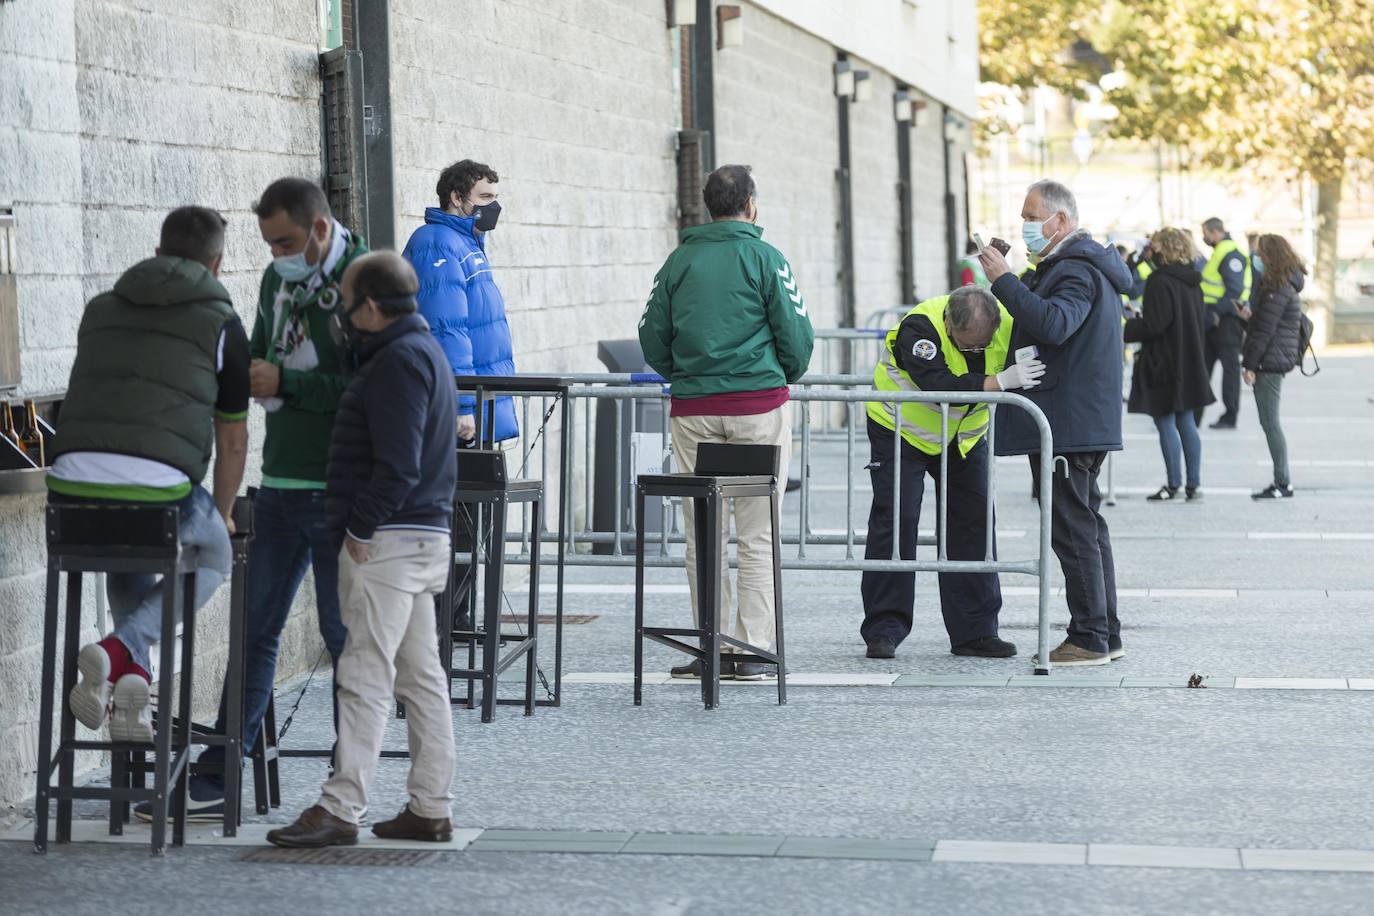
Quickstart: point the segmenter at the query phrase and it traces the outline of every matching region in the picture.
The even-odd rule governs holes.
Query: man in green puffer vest
[[[991,417],[987,404],[974,405],[871,401],[867,405],[872,500],[864,558],[892,560],[894,536],[902,559],[915,559],[925,475],[939,482],[943,462],[948,490],[936,498],[947,498],[947,559],[984,560],[989,545],[988,520],[989,451],[985,439]],[[876,391],[989,392],[1037,387],[1045,366],[1031,353],[1023,353],[1006,368],[1013,318],[986,289],[968,286],[918,304],[887,335],[873,379]],[[1002,603],[997,573],[939,573],[940,604],[953,655],[1005,658],[1016,655],[1016,647],[998,637],[998,620]],[[889,659],[914,626],[915,573],[865,571],[860,584],[865,616],[860,629],[869,658]],[[894,487],[900,467],[900,511],[894,512]],[[902,441],[898,460],[897,435]]]
[[[671,383],[672,440],[676,467],[691,474],[702,442],[775,445],[782,451],[778,479],[785,482],[792,440],[788,385],[800,379],[808,367],[815,336],[796,276],[780,252],[761,239],[754,180],[747,165],[725,165],[710,173],[702,195],[714,222],[681,230],[681,243],[660,268],[638,329],[646,362]],[[731,588],[723,543],[721,551],[719,633],[762,647],[770,646],[775,629],[769,506],[765,499],[740,499],[733,508],[738,547],[738,626],[734,626]],[[775,665],[742,661],[721,668],[721,676],[753,681],[776,675]],[[697,606],[695,527],[689,511],[685,519],[688,580],[694,613]],[[674,677],[700,677],[699,661],[672,670]]]
[[[225,221],[215,210],[184,206],[166,217],[155,257],[136,264],[86,307],[79,332],[77,352],[59,419],[48,482],[50,503],[172,505],[178,509],[181,547],[196,556],[195,607],[204,605],[231,572],[230,517],[246,461],[250,360],[247,335],[218,276],[224,245]],[[90,729],[100,729],[108,710],[111,741],[150,743],[154,738],[150,708],[149,647],[161,639],[162,599],[152,575],[111,573],[106,580],[114,633],[81,649],[77,663],[81,678],[68,697],[74,716]],[[215,456],[213,496],[200,485],[209,470],[212,446]]]

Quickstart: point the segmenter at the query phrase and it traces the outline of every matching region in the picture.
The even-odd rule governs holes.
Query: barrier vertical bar
[[[1040,429],[1040,484],[1038,491],[1040,510],[1040,545],[1038,566],[1039,586],[1038,654],[1035,675],[1047,675],[1051,672],[1049,625],[1050,578],[1049,574],[1052,532],[1052,511],[1054,462],[1052,437],[1047,421],[1041,413],[1033,415]]]
[[[549,397],[541,394],[540,400],[541,404],[540,409],[541,424],[540,445],[540,480],[547,483],[549,466],[548,453],[549,436],[547,426],[547,418],[550,413],[548,403]],[[563,487],[563,481],[558,484]],[[560,434],[560,443],[563,441]]]
[[[996,490],[996,472],[997,462],[995,452],[995,405],[988,404],[988,422],[986,436],[986,446],[988,458],[988,483],[986,499],[986,538],[985,561],[993,561],[995,553],[995,512]]]
[[[583,530],[584,534],[590,534],[593,517],[593,480],[594,476],[593,453],[593,439],[594,435],[593,422],[593,404],[589,398],[587,405],[586,416],[584,423],[584,523]]]
[[[801,407],[801,465],[800,472],[801,488],[799,514],[799,541],[798,558],[806,557],[806,544],[809,532],[810,478],[809,470],[810,458],[810,401],[803,401]],[[810,386],[803,386],[803,392],[810,391]],[[781,485],[786,486],[785,482]]]
[[[847,402],[846,431],[846,559],[853,559],[854,537],[854,527],[852,513],[854,490],[854,456],[855,434],[854,429],[856,409],[855,402]]]
[[[941,401],[941,426],[939,490],[937,494],[938,517],[937,542],[937,558],[941,561],[948,559],[947,531],[947,515],[948,511],[947,486],[949,451],[949,404]]]
[[[900,549],[902,530],[900,501],[901,495],[901,481],[903,461],[901,429],[902,429],[902,405],[898,402],[891,402],[892,412],[895,419],[893,435],[894,440],[892,464],[893,476],[892,493],[892,528],[893,532],[891,560],[901,560]]]
[[[632,396],[625,401],[629,409],[629,429],[628,440],[631,459],[630,480],[637,480],[638,472],[638,451],[636,438],[638,430],[637,425],[637,414],[638,400]],[[630,530],[637,530],[643,522],[636,514],[637,500],[629,500],[626,508],[630,514],[629,518]]]
[[[527,552],[529,541],[529,504],[521,502],[521,552],[522,556]],[[521,396],[522,412],[520,430],[524,436],[529,436],[529,405],[531,396],[527,394]],[[524,454],[521,461],[519,477],[524,478],[528,477],[528,455]],[[541,480],[547,477],[541,473]]]
[[[624,527],[623,490],[623,412],[624,404],[617,400],[613,401],[615,417],[614,456],[613,541],[613,556],[622,556],[622,531]]]

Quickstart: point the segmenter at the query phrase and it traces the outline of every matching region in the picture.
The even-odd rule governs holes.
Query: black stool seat
[[[165,851],[167,813],[173,814],[173,844],[183,845],[186,819],[186,782],[191,746],[190,718],[195,625],[194,557],[182,551],[179,539],[179,512],[177,506],[146,504],[110,505],[55,498],[46,511],[48,566],[44,623],[34,849],[46,853],[50,800],[57,800],[56,838],[59,843],[71,842],[72,800],[79,798],[110,801],[110,833],[121,833],[128,802],[145,800],[153,803],[152,848],[155,855]],[[162,637],[160,644],[158,683],[161,711],[153,745],[75,739],[75,720],[67,699],[76,682],[81,623],[82,573],[144,573],[162,576]],[[111,753],[112,775],[110,788],[74,785],[74,756],[82,749]],[[55,755],[52,740],[58,650],[59,594],[62,573],[68,574],[62,664],[60,731]],[[153,788],[131,785],[130,754],[154,751]],[[182,619],[180,691],[173,692],[175,630],[178,617]],[[180,721],[171,715],[175,696]],[[53,769],[58,770],[58,783],[52,784]]]
[[[778,672],[778,703],[786,703],[786,680],[781,589],[780,496],[777,483],[781,450],[774,446],[702,443],[697,450],[696,472],[639,476],[637,480],[636,519],[644,519],[646,497],[679,497],[691,499],[696,537],[697,627],[648,627],[644,625],[644,570],[645,532],[642,524],[637,527],[636,538],[634,705],[642,704],[643,644],[645,637],[689,655],[702,664],[702,699],[707,710],[718,706],[722,643],[742,651],[730,654],[730,661],[757,661],[775,664]],[[725,498],[769,498],[773,566],[776,652],[719,633],[717,624],[720,613],[721,577],[720,537],[722,526],[729,525],[724,516]],[[696,646],[682,640],[686,637],[696,637]]]
[[[713,490],[719,490],[721,497],[769,496],[775,484],[774,477],[761,475],[710,475],[675,473],[660,475],[641,475],[638,479],[639,486],[644,488],[647,495],[658,496],[705,497]]]

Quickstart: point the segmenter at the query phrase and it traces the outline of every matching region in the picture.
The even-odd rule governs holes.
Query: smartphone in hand
[[[1010,252],[1010,245],[1005,241],[999,238],[995,237],[991,240],[990,245],[1005,257]]]

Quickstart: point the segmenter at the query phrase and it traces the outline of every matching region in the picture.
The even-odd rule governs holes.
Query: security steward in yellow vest
[[[870,401],[867,408],[872,498],[865,554],[866,559],[892,559],[893,491],[897,430],[902,438],[900,497],[900,558],[915,559],[925,474],[939,483],[940,462],[948,455],[947,558],[954,560],[984,560],[986,555],[989,452],[985,439],[990,417],[987,405],[948,405],[947,438],[944,442],[940,405],[931,403]],[[920,303],[887,335],[873,381],[879,391],[973,392],[1035,387],[1045,366],[1032,356],[997,374],[986,374],[1006,363],[1013,319],[988,291],[977,287],[966,287]],[[998,638],[998,616],[1002,605],[999,579],[996,573],[940,573],[939,586],[942,612],[954,655],[1008,657],[1016,655],[1015,646]],[[869,572],[863,573],[861,589],[865,616],[860,629],[870,658],[890,658],[914,626],[915,574],[911,572]]]
[[[1241,360],[1252,282],[1251,268],[1247,256],[1226,231],[1221,219],[1212,218],[1203,223],[1202,238],[1213,250],[1202,272],[1201,290],[1203,294],[1205,338],[1204,354],[1209,379],[1218,361],[1222,368],[1221,399],[1226,412],[1210,426],[1214,429],[1235,429],[1240,405]],[[1200,408],[1196,413],[1196,419],[1201,425],[1202,413]]]

